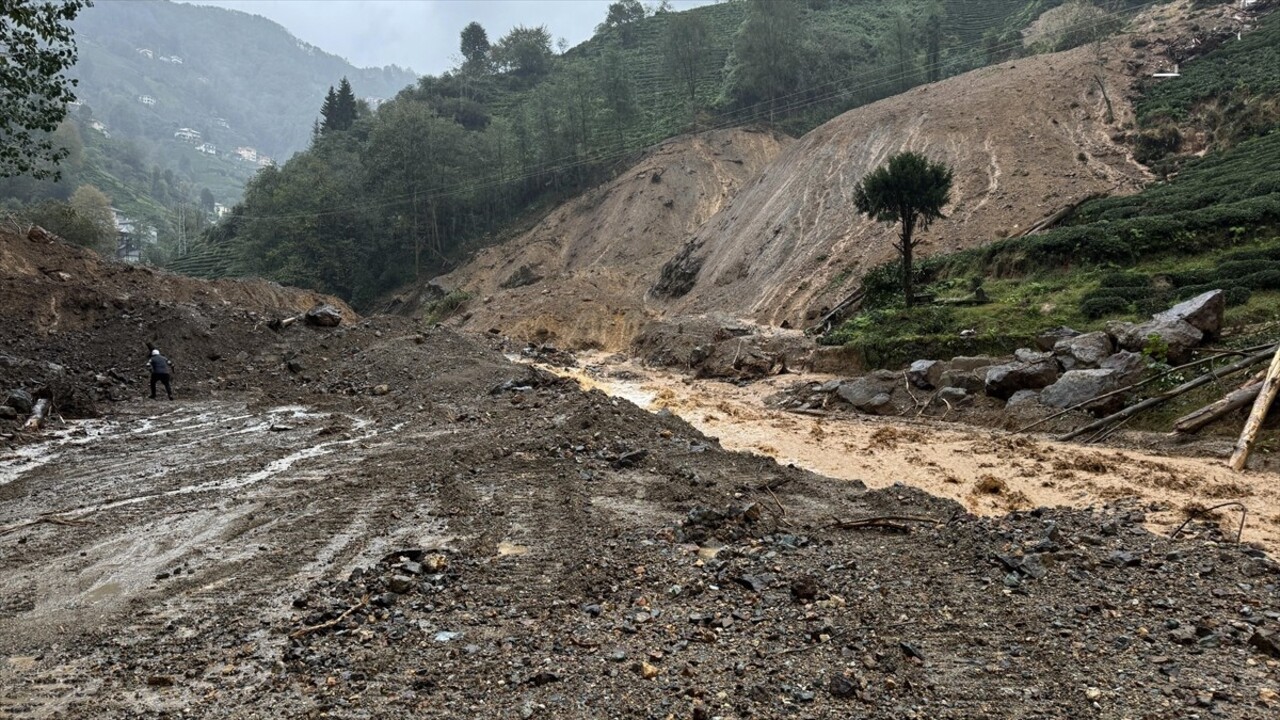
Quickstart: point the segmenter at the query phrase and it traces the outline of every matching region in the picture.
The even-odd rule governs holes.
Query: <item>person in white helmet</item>
[[[152,349],[148,363],[151,373],[150,381],[151,399],[156,399],[157,382],[162,383],[170,401],[174,399],[171,387],[171,379],[172,363],[156,349]]]

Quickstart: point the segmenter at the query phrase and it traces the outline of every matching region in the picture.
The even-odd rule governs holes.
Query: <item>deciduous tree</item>
[[[39,177],[59,177],[56,163],[66,156],[68,149],[60,147],[49,137],[66,115],[68,103],[75,99],[72,90],[77,82],[64,74],[76,61],[76,49],[71,23],[82,9],[90,4],[87,0],[53,0],[38,2],[19,0],[0,0],[0,152],[0,177],[29,173]]]
[[[943,163],[930,161],[925,155],[907,151],[892,156],[886,164],[865,176],[854,188],[854,203],[859,213],[869,216],[880,222],[900,224],[899,241],[893,245],[902,258],[902,277],[905,303],[909,308],[914,302],[912,261],[914,249],[918,243],[914,232],[918,229],[927,229],[934,220],[943,218],[942,209],[949,201],[954,171]]]
[[[699,14],[688,12],[671,15],[665,31],[664,40],[664,57],[668,70],[681,86],[691,104],[696,100],[696,85],[706,53],[707,33],[706,28]]]

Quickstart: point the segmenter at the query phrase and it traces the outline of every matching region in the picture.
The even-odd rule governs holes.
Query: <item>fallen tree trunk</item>
[[[1255,375],[1241,387],[1218,400],[1194,411],[1176,420],[1172,429],[1175,434],[1194,434],[1210,424],[1253,402],[1261,389],[1265,371]]]
[[[1236,448],[1229,462],[1229,467],[1238,472],[1244,468],[1252,445],[1272,403],[1280,391],[1280,346],[1273,357],[1248,419],[1237,443]]]
[[[1249,356],[1237,362],[1219,369],[1210,371],[1159,395],[1154,396],[1057,438],[1060,441],[1068,441],[1085,434],[1099,430],[1115,422],[1129,418],[1145,410],[1165,402],[1184,393],[1213,381],[1251,367],[1271,357],[1280,349],[1280,345],[1270,346],[1266,351]]]
[[[43,425],[50,408],[50,404],[48,399],[41,399],[36,402],[33,408],[30,416],[24,424],[22,429],[29,430],[39,430]]]
[[[840,315],[853,310],[860,304],[865,294],[865,288],[860,286],[856,291],[823,316],[813,325],[808,329],[808,333],[823,333],[830,329],[829,325],[839,319]]]
[[[1023,237],[1041,232],[1050,228],[1063,220],[1073,213],[1084,203],[1103,196],[1103,193],[1091,193],[1075,201],[1037,222],[1018,236]]]

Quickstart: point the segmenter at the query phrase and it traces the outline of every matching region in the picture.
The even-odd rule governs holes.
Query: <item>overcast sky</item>
[[[180,0],[187,2],[217,6],[264,16],[284,26],[297,37],[328,52],[340,55],[358,67],[397,65],[425,74],[439,74],[457,64],[459,33],[472,19],[481,23],[493,43],[515,25],[546,25],[554,39],[565,38],[571,47],[587,39],[604,18],[611,0]],[[705,4],[715,0],[672,0],[671,5],[678,10]]]

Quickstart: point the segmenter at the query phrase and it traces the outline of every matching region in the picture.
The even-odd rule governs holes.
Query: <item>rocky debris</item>
[[[14,407],[7,405],[0,405],[0,420],[16,420],[19,416],[19,412]]]
[[[735,380],[756,379],[788,372],[790,367],[805,367],[816,346],[814,342],[798,331],[753,326],[732,318],[713,316],[698,317],[648,323],[638,334],[632,346],[632,354],[650,365],[672,367],[693,372],[696,377]]]
[[[938,386],[944,389],[959,389],[970,394],[979,394],[985,392],[985,369],[982,370],[982,375],[975,371],[953,369],[944,370],[940,375]]]
[[[841,383],[836,390],[837,395],[860,411],[876,414],[893,414],[896,410],[893,401],[893,393],[902,383],[900,374],[880,369],[864,376]]]
[[[1089,411],[1099,415],[1109,414],[1123,407],[1126,398],[1118,394],[1093,402],[1089,401],[1118,389],[1120,375],[1119,371],[1112,369],[1082,369],[1066,371],[1056,382],[1044,388],[1040,395],[1040,402],[1047,406],[1057,408],[1069,408],[1080,406]]]
[[[1053,352],[1065,370],[1096,368],[1107,358],[1111,356],[1115,349],[1111,337],[1104,331],[1096,331],[1060,340],[1054,345]]]
[[[1199,330],[1185,321],[1174,318],[1172,319],[1155,319],[1139,324],[1120,322],[1109,324],[1107,332],[1113,337],[1120,348],[1131,352],[1163,354],[1170,363],[1180,364],[1189,360],[1193,349],[1199,345],[1204,338],[1204,334]]]
[[[990,396],[1006,400],[1019,390],[1037,390],[1045,387],[1056,381],[1059,375],[1058,364],[1047,354],[1026,354],[1032,361],[1019,361],[989,368],[986,372],[984,383],[985,392]]]
[[[925,390],[934,390],[938,385],[945,365],[935,360],[917,360],[912,363],[907,371],[908,380],[916,387]]]
[[[1211,290],[1178,304],[1167,310],[1153,316],[1153,320],[1165,322],[1180,320],[1184,321],[1200,331],[1205,339],[1215,339],[1221,330],[1225,308],[1225,293],[1220,290]]]
[[[1037,348],[1042,351],[1052,351],[1056,353],[1056,349],[1059,343],[1063,341],[1080,335],[1081,334],[1077,331],[1064,325],[1041,332],[1036,336],[1035,341]]]
[[[1108,369],[1117,371],[1117,382],[1123,385],[1129,385],[1139,380],[1148,371],[1149,361],[1143,354],[1122,350],[1103,360],[1098,366],[1102,369]]]
[[[342,321],[342,312],[337,308],[329,304],[319,304],[305,312],[304,320],[307,325],[315,327],[323,327],[330,328],[339,326]]]
[[[576,356],[572,353],[562,350],[553,344],[547,343],[531,343],[524,346],[520,351],[520,356],[534,361],[559,367],[576,367],[578,363]]]
[[[4,404],[14,410],[21,415],[27,415],[31,413],[35,400],[29,392],[21,389],[15,389],[8,392]]]

